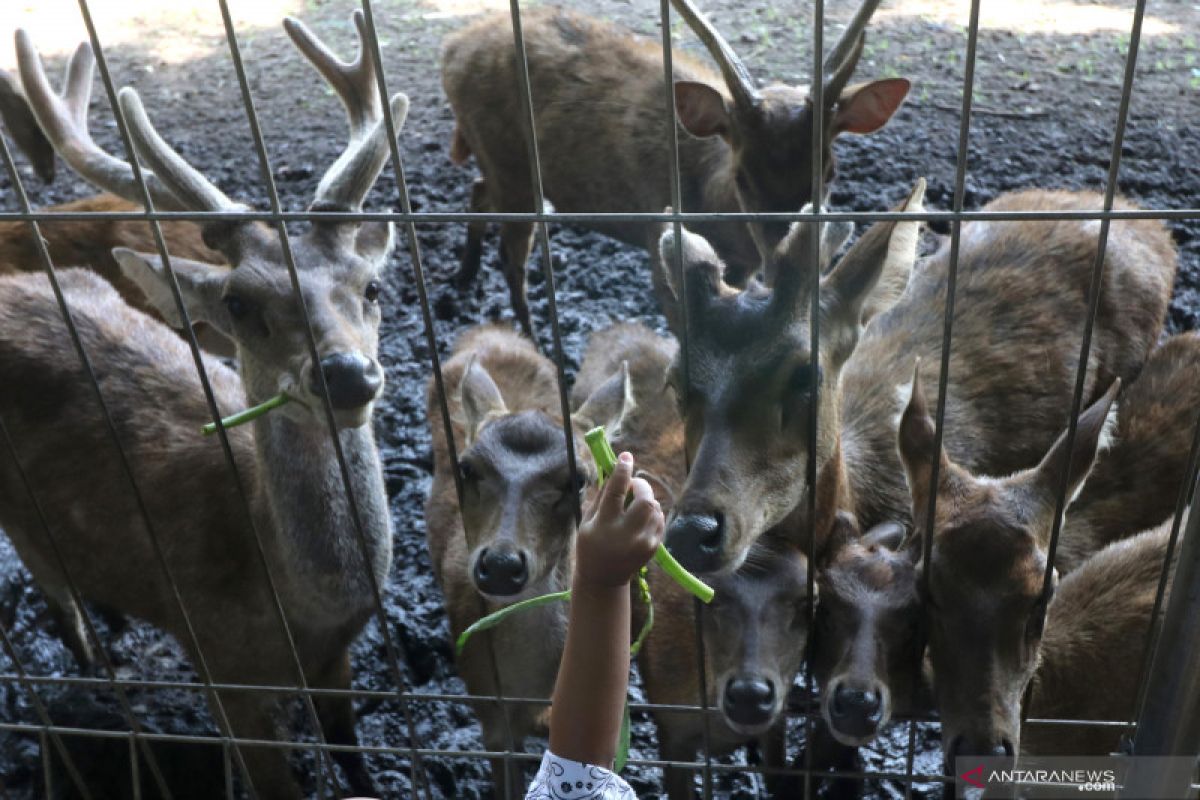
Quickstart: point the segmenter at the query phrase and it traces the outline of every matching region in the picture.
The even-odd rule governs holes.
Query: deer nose
[[[341,352],[324,357],[319,364],[329,391],[330,400],[334,408],[347,410],[359,408],[375,400],[383,384],[383,374],[377,362],[359,353]],[[317,397],[321,396],[320,383],[314,370],[310,380],[310,389]]]
[[[509,548],[497,549],[484,548],[480,553],[474,569],[474,581],[479,591],[492,596],[505,596],[517,594],[525,587],[528,577],[527,562],[524,553]]]
[[[955,759],[961,757],[1013,757],[1015,753],[1015,747],[1009,739],[1003,738],[992,740],[961,735],[957,735],[952,740],[949,747],[947,768],[953,768]]]
[[[743,726],[761,726],[770,722],[774,710],[776,695],[774,685],[770,680],[757,676],[740,676],[730,679],[726,685],[723,700],[723,711],[730,720]]]
[[[841,733],[858,738],[875,735],[882,718],[882,693],[872,688],[851,687],[845,684],[839,684],[834,689],[829,710],[831,723]]]
[[[666,547],[684,567],[694,572],[705,573],[718,571],[721,566],[721,555],[725,540],[724,516],[719,513],[687,513],[678,515],[671,521],[666,534]]]

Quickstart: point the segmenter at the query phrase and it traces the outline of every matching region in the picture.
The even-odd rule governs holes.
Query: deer
[[[155,625],[173,635],[217,684],[351,688],[350,645],[378,608],[373,590],[387,579],[393,530],[371,421],[385,378],[377,357],[382,271],[395,241],[390,223],[318,222],[290,244],[298,271],[290,277],[278,233],[258,223],[233,218],[201,225],[206,244],[223,255],[230,267],[172,258],[173,276],[189,316],[212,325],[236,344],[238,372],[207,354],[200,357],[222,415],[284,392],[292,401],[251,424],[226,431],[236,476],[217,442],[200,437],[200,425],[212,418],[188,347],[168,326],[127,305],[113,286],[88,270],[58,270],[58,279],[129,467],[126,476],[92,385],[81,367],[46,275],[23,272],[0,277],[0,416],[15,445],[0,457],[0,523],[45,595],[67,645],[85,667],[93,657],[75,596]],[[387,162],[389,148],[363,16],[355,12],[360,51],[354,62],[342,62],[298,20],[287,18],[283,27],[297,47],[332,87],[349,116],[349,144],[319,185],[313,207],[355,212]],[[137,196],[132,167],[96,146],[89,135],[78,88],[90,82],[92,53],[84,43],[71,59],[67,94],[34,91],[29,98],[52,144],[73,170],[98,188],[132,200]],[[197,213],[244,210],[165,143],[151,122],[136,91],[127,86],[118,96],[156,206]],[[245,740],[276,740],[278,692],[220,691],[209,694],[221,732]],[[247,787],[257,798],[297,798],[303,795],[283,748],[240,745]],[[170,325],[180,325],[169,273],[157,255],[117,248],[113,258]],[[325,742],[356,745],[354,705],[345,694],[312,697]],[[337,751],[333,756],[356,794],[374,794],[361,752]],[[16,43],[26,86],[47,84],[31,37],[19,30]],[[406,117],[408,98],[396,93],[389,102],[398,127]],[[335,435],[346,460],[344,481],[334,446]],[[131,490],[131,479],[144,503],[144,517]],[[63,561],[55,560],[47,535],[52,535]]]
[[[905,523],[896,520],[883,522],[864,535],[836,536],[818,574],[819,598],[813,653],[813,673],[819,685],[822,718],[834,738],[847,748],[867,745],[892,718],[933,710],[930,668],[922,668],[920,628],[924,612],[918,584],[923,553],[921,536],[911,535]],[[1159,524],[1171,514],[1184,477],[1200,399],[1200,335],[1189,333],[1171,337],[1153,351],[1135,381],[1121,392],[1109,440],[1064,518],[1055,558],[1056,571],[1067,577],[1105,546]]]
[[[848,85],[863,50],[866,28],[879,0],[865,0],[823,64],[820,141],[814,141],[814,100],[808,87],[779,84],[758,88],[743,62],[691,0],[671,0],[674,7],[702,41],[721,73],[683,54],[674,54],[672,87],[666,86],[661,45],[617,26],[566,9],[549,8],[527,11],[522,19],[544,196],[560,212],[660,212],[672,203],[669,120],[664,113],[672,90],[679,135],[678,157],[682,212],[793,212],[812,198],[813,159],[817,157],[825,188],[835,176],[833,141],[840,133],[869,134],[884,126],[903,102],[911,83],[902,77]],[[447,37],[441,54],[442,82],[456,120],[449,151],[452,162],[463,165],[473,154],[482,176],[472,185],[471,211],[528,212],[537,210],[528,152],[527,109],[522,97],[509,15],[489,14]],[[736,286],[750,276],[786,232],[786,224],[757,222],[744,225],[710,223],[698,227],[729,263],[729,280]],[[516,318],[527,335],[533,332],[526,294],[526,265],[532,245],[533,223],[515,220],[500,224],[501,263]],[[595,229],[656,255],[660,224],[634,221],[593,223]],[[486,223],[469,223],[457,285],[469,287],[479,272]]]
[[[681,432],[661,425],[663,410],[673,415],[673,404],[665,401],[664,372],[674,353],[674,343],[639,325],[624,322],[591,335],[573,392],[572,430],[578,469],[572,474],[563,429],[555,367],[528,338],[500,324],[485,324],[468,330],[458,340],[442,371],[454,440],[462,448],[458,460],[463,495],[460,505],[435,383],[428,384],[427,409],[434,446],[434,476],[426,506],[426,539],[435,573],[443,591],[453,638],[485,614],[529,597],[569,589],[574,565],[575,508],[596,488],[596,473],[582,435],[595,425],[605,425],[615,448],[632,451],[661,494],[666,474],[682,471]],[[471,695],[550,699],[565,641],[567,618],[562,603],[529,609],[473,636],[456,659],[459,672]],[[475,702],[485,745],[489,752],[520,748],[524,740],[544,728],[544,708],[528,704],[503,709],[498,703]],[[526,784],[516,769],[506,776],[501,758],[492,760],[492,778],[496,797],[523,796]]]
[[[831,257],[846,232],[805,221],[795,223],[773,258],[774,281],[769,287],[756,281],[740,291],[723,280],[724,264],[706,239],[685,229],[677,240],[671,229],[662,236],[661,265],[682,259],[686,280],[681,288],[661,266],[676,309],[686,305],[688,348],[673,363],[669,379],[680,403],[691,470],[673,508],[665,546],[692,572],[715,573],[736,569],[756,540],[769,533],[793,540],[820,562],[836,512],[845,509],[867,530],[884,521],[909,519],[910,499],[895,446],[897,419],[913,357],[921,358],[923,380],[936,384],[951,252],[946,243],[914,267],[918,222],[890,220],[871,226],[834,264]],[[1001,475],[1034,463],[1063,425],[1062,410],[1072,395],[1087,309],[1088,284],[1097,255],[1096,223],[1078,220],[972,221],[961,226],[958,256],[958,289],[946,395],[946,447],[967,468]],[[1119,220],[1111,226],[1083,396],[1090,403],[1117,378],[1133,378],[1158,338],[1174,278],[1176,254],[1167,230],[1157,222]],[[984,207],[990,211],[1065,211],[1100,207],[1102,198],[1096,193],[1028,190],[1003,195]],[[814,353],[811,338],[813,292],[819,292],[820,347]],[[921,180],[897,210],[919,211],[925,184]],[[808,520],[808,492],[814,494],[815,519]],[[806,475],[810,454],[815,461],[815,484]],[[672,331],[682,339],[684,327],[672,323]]]
[[[135,283],[125,277],[112,253],[115,248],[122,247],[138,251],[155,251],[156,245],[150,223],[131,220],[42,220],[37,227],[54,265],[88,267],[109,281],[129,304],[158,319],[163,319]],[[41,179],[48,184],[55,176],[55,155],[52,145],[43,133],[18,81],[5,70],[0,70],[0,118]],[[31,227],[26,222],[0,222],[0,274],[44,269]],[[189,222],[167,221],[160,224],[169,253],[186,259],[218,264],[226,263],[222,255],[204,244],[199,226]],[[101,213],[142,211],[141,205],[107,192],[49,207],[48,213]],[[223,356],[233,356],[232,343],[208,325],[197,323],[194,328],[201,346],[211,353]],[[72,89],[71,103],[86,113],[91,93],[91,69],[83,55],[78,61],[80,82]],[[47,82],[39,81],[34,88],[44,96],[52,92]],[[44,75],[38,70],[32,77]]]

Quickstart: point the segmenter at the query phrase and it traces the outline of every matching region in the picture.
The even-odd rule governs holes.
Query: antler
[[[82,177],[96,187],[137,203],[144,201],[130,164],[109,154],[95,144],[88,129],[87,118],[95,60],[90,44],[81,43],[68,63],[62,95],[53,90],[38,52],[27,32],[16,31],[16,49],[23,88],[38,123],[58,154]],[[126,117],[137,155],[154,171],[143,170],[142,174],[153,202],[159,209],[179,211],[220,211],[245,208],[232,201],[165,143],[152,126],[135,91],[127,86],[119,94],[120,105]]]
[[[716,30],[705,16],[692,4],[691,0],[670,0],[673,6],[704,44],[720,68],[736,105],[743,110],[751,110],[759,104],[760,98],[752,77],[747,69],[726,41]],[[878,0],[868,0],[868,2],[878,2]]]
[[[864,0],[837,43],[825,61],[823,68],[824,79],[823,90],[824,104],[831,107],[836,101],[852,75],[861,55],[865,41],[865,29],[881,0]]]
[[[355,10],[353,18],[358,33],[359,51],[353,62],[343,62],[297,18],[285,17],[284,27],[295,45],[339,96],[348,116],[349,140],[347,147],[322,178],[313,201],[313,208],[360,210],[364,199],[389,159],[389,143],[376,81],[377,64],[372,51],[368,46],[365,18],[361,10]],[[409,106],[407,95],[396,93],[390,103],[397,133],[403,126]]]

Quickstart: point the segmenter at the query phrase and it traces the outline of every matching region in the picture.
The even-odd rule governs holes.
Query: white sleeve
[[[546,750],[538,771],[526,795],[526,800],[637,800],[633,790],[623,779],[613,772],[602,767],[561,758]]]

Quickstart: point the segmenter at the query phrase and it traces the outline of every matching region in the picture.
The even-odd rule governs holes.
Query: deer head
[[[935,693],[942,724],[943,753],[949,768],[959,755],[1012,756],[1019,751],[1021,698],[1037,666],[1045,616],[1053,592],[1042,591],[1058,492],[1066,479],[1068,498],[1074,498],[1082,486],[1103,443],[1120,380],[1080,415],[1072,448],[1068,449],[1064,431],[1038,465],[1004,478],[977,477],[951,461],[945,451],[934,451],[934,424],[928,412],[919,376],[914,377],[911,399],[902,416],[897,440],[911,493],[916,530],[932,532],[930,562],[921,565],[928,589],[922,600],[928,622],[928,647],[935,678]],[[936,517],[927,525],[930,493],[936,493]],[[932,469],[936,459],[940,464],[936,487],[932,483]]]
[[[917,631],[921,612],[916,580],[919,540],[907,536],[904,524],[887,521],[860,535],[856,524],[845,527],[851,533],[830,544],[831,555],[819,574],[820,599],[813,638],[813,672],[821,687],[820,711],[833,737],[847,746],[860,746],[869,742],[890,720],[895,710],[907,708],[920,684],[921,673]]]
[[[680,305],[686,307],[687,343],[673,363],[668,380],[679,398],[691,471],[674,508],[666,544],[689,569],[708,573],[736,569],[755,540],[793,513],[809,488],[804,478],[809,452],[815,452],[819,471],[830,465],[838,450],[840,418],[840,371],[856,346],[863,324],[884,305],[871,299],[881,288],[904,284],[915,260],[919,222],[883,223],[871,227],[830,270],[825,268],[848,233],[846,226],[828,225],[820,235],[812,222],[795,222],[766,269],[773,288],[754,283],[740,292],[723,281],[723,264],[705,239],[686,231],[678,242],[670,230],[661,239],[660,277],[671,293],[667,315],[682,340]],[[813,291],[819,291],[820,349],[814,353],[810,326]],[[900,210],[919,211],[925,184],[920,180]],[[684,286],[677,288],[671,274],[677,248],[682,261]],[[813,402],[817,404],[818,429],[814,437],[809,421]],[[819,248],[819,264],[812,260]]]
[[[463,488],[461,513],[470,555],[468,570],[477,592],[493,602],[512,602],[547,591],[547,581],[557,569],[567,565],[575,528],[574,505],[595,474],[580,461],[581,472],[571,472],[561,421],[539,410],[508,410],[494,380],[481,363],[473,359],[464,374],[460,389],[467,444],[459,459]],[[572,416],[573,431],[585,431],[600,424],[613,431],[632,408],[628,368],[624,365],[618,372],[602,383]],[[575,453],[588,451],[581,435],[575,437]]]
[[[865,0],[824,64],[821,96],[822,126],[819,143],[814,147],[814,99],[809,87],[775,84],[760,89],[727,42],[689,0],[672,0],[672,4],[701,40],[722,72],[724,87],[696,81],[675,81],[676,116],[686,130],[697,137],[721,136],[731,148],[734,189],[741,209],[750,213],[797,209],[812,200],[812,159],[819,156],[824,186],[828,188],[835,175],[832,140],[842,133],[867,134],[883,127],[903,102],[911,83],[901,78],[848,85],[863,50],[866,27],[880,0]],[[750,230],[761,255],[767,258],[787,232],[787,223],[750,223]]]
[[[202,224],[205,243],[225,256],[232,268],[172,258],[171,264],[190,319],[208,323],[235,342],[245,391],[250,402],[260,402],[282,391],[294,400],[280,410],[301,425],[323,419],[322,383],[327,387],[338,427],[358,427],[369,421],[373,404],[382,392],[384,375],[377,358],[381,270],[394,244],[391,223],[317,223],[291,246],[300,290],[294,290],[278,232],[257,223],[232,219]],[[350,122],[349,144],[321,181],[311,207],[318,210],[357,211],[388,159],[389,145],[376,80],[376,69],[361,12],[354,13],[361,51],[352,63],[343,63],[298,20],[288,18],[283,24],[293,42],[340,96]],[[97,147],[88,132],[87,117],[95,60],[89,44],[81,44],[70,60],[62,94],[55,93],[28,33],[17,31],[16,42],[22,82],[38,124],[56,150],[77,173],[97,187],[138,203],[144,201],[131,165]],[[152,202],[161,210],[212,212],[244,210],[188,163],[154,129],[135,90],[125,87],[118,97]],[[113,252],[125,275],[137,284],[170,325],[183,327],[161,256],[118,249]],[[408,109],[407,96],[397,93],[390,102],[397,129],[402,125]],[[320,357],[313,364],[299,296],[307,310]]]

